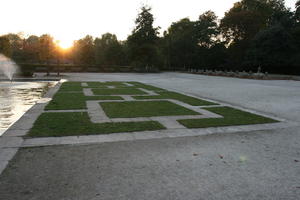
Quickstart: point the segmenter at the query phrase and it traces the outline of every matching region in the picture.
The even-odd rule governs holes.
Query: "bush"
[[[32,77],[35,71],[35,67],[34,65],[26,64],[19,64],[20,71],[19,75],[27,77]]]

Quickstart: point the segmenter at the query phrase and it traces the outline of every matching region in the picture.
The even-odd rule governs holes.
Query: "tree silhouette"
[[[154,20],[153,16],[151,12],[151,7],[143,6],[135,22],[136,26],[131,34],[128,38],[128,45],[130,56],[131,62],[133,65],[141,70],[148,70],[149,68],[158,67],[158,51],[157,47],[158,35],[158,28],[154,28],[153,25]]]

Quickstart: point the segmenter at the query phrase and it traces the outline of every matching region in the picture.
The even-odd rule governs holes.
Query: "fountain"
[[[10,59],[5,56],[2,54],[0,54],[0,72],[2,72],[11,82],[13,78],[13,76],[16,72],[18,68],[17,64]]]
[[[19,68],[16,63],[7,57],[2,54],[0,54],[0,137],[13,124],[25,113],[39,100],[41,99],[48,89],[54,86],[57,83],[52,81],[46,81],[42,80],[40,81],[36,80],[19,79],[16,81],[12,82],[14,74],[18,71]],[[1,81],[2,73],[5,77],[5,81]],[[9,79],[11,82],[6,81]]]

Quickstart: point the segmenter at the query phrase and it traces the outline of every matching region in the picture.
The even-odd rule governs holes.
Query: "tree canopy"
[[[151,7],[143,6],[137,17],[135,21],[136,26],[133,31],[131,35],[127,38],[127,43],[129,50],[129,57],[132,65],[136,67],[141,69],[141,70],[149,68],[158,67],[158,51],[157,47],[158,37],[158,28],[153,27],[154,18],[151,12]]]
[[[109,33],[105,33],[107,34],[103,34],[101,38],[96,38],[94,42],[95,42],[95,46],[96,64],[107,65],[120,65],[124,64],[125,55],[124,54],[124,50],[122,45],[118,40],[116,35]]]
[[[171,24],[161,35],[158,27],[154,27],[154,17],[150,6],[142,6],[138,13],[133,30],[125,41],[119,41],[116,35],[112,33],[107,33],[95,38],[89,35],[75,41],[73,47],[67,50],[61,49],[53,37],[47,34],[39,36],[32,35],[26,38],[21,34],[7,34],[0,37],[0,53],[12,58],[19,63],[41,63],[45,64],[58,63],[62,60],[66,63],[79,64],[85,66],[105,67],[124,66],[133,66],[136,70],[141,72],[163,70],[212,69],[235,70],[250,70],[255,71],[259,67],[271,73],[287,73],[300,74],[300,0],[295,3],[295,12],[285,7],[284,0],[239,0],[225,14],[223,18],[219,19],[214,12],[210,10],[200,14],[196,21],[188,18],[179,19]]]

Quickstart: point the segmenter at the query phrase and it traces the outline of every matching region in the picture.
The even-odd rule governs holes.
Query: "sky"
[[[149,5],[153,8],[152,12],[155,19],[155,26],[160,26],[162,31],[166,30],[172,23],[186,17],[188,17],[193,20],[197,19],[199,15],[208,10],[214,11],[219,17],[223,17],[225,12],[230,9],[237,0],[1,0],[1,8],[0,17],[1,21],[0,30],[0,35],[8,33],[16,33],[23,32],[25,37],[33,34],[38,36],[46,33],[52,35],[55,39],[60,41],[61,46],[66,47],[71,46],[73,41],[81,38],[88,34],[93,36],[98,37],[107,32],[116,34],[119,40],[125,40],[135,26],[134,21],[141,6],[145,4]],[[286,0],[287,7],[294,8],[296,0]]]

